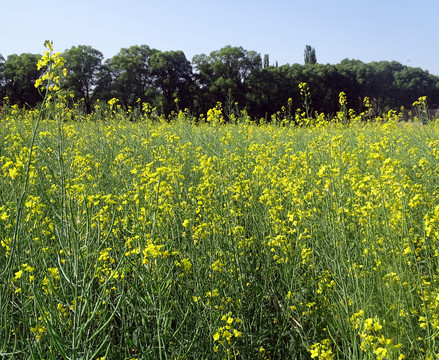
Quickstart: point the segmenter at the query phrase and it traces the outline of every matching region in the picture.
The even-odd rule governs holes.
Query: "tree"
[[[264,55],[263,68],[265,68],[269,67],[269,54],[266,54]]]
[[[190,87],[192,83],[192,68],[191,64],[186,58],[185,54],[181,51],[166,51],[164,52],[158,52],[152,55],[150,63],[151,65],[151,71],[154,77],[154,85],[161,95],[164,108],[166,112],[169,112],[172,107],[173,102],[177,97],[183,107],[189,107],[191,100],[189,97],[190,91]]]
[[[92,46],[79,45],[64,52],[63,56],[66,62],[65,66],[67,70],[67,75],[63,83],[63,87],[69,91],[74,93],[77,97],[84,99],[87,113],[91,113],[92,103],[95,96],[95,89],[98,84],[100,71],[102,67],[103,55],[101,52],[91,47]]]
[[[248,88],[246,96],[249,113],[259,119],[263,118],[268,122],[271,115],[280,110],[287,102],[291,96],[295,101],[299,99],[298,90],[294,80],[288,76],[290,65],[285,65],[279,67],[271,66],[258,71],[254,71],[248,79]],[[295,106],[300,106],[296,102]]]
[[[4,95],[9,98],[10,103],[22,106],[26,104],[32,107],[42,100],[41,96],[34,85],[35,81],[40,77],[42,70],[38,70],[37,65],[38,61],[42,55],[36,54],[25,53],[20,55],[9,55],[3,65],[3,73]]]
[[[209,56],[203,54],[195,56],[192,61],[196,70],[195,77],[201,93],[201,97],[204,109],[207,101],[209,107],[213,105],[216,101],[222,100],[230,91],[232,97],[242,105],[244,105],[248,88],[247,82],[251,73],[262,70],[262,60],[260,54],[254,51],[248,51],[240,47],[235,47],[227,46],[217,51],[211,52]]]
[[[306,45],[304,53],[304,61],[305,65],[312,64],[316,64],[317,62],[316,53],[314,48],[309,45]]]
[[[339,110],[339,94],[343,91],[347,93],[349,102],[349,107],[351,107],[351,88],[345,77],[339,72],[336,66],[329,64],[315,64],[312,66],[302,65],[302,76],[304,80],[308,85],[310,89],[312,100],[312,105],[313,111],[322,112],[329,114],[333,114]]]
[[[3,76],[4,69],[4,65],[5,61],[4,57],[0,54],[0,103],[2,102],[5,95],[4,94],[4,74]]]
[[[357,76],[357,80],[364,92],[365,96],[369,97],[373,112],[375,115],[379,115],[388,110],[398,108],[403,105],[398,97],[398,90],[394,82],[394,77],[395,73],[401,71],[403,67],[403,65],[395,61],[380,61],[366,64],[356,69]]]
[[[152,90],[154,78],[151,72],[150,60],[153,55],[159,51],[146,45],[132,46],[128,48],[122,48],[119,53],[114,56],[110,59],[106,61],[104,71],[107,77],[105,82],[105,74],[100,75],[105,84],[100,91],[111,91],[111,97],[117,97],[126,109],[130,106],[134,107],[139,98],[142,102],[151,101],[148,97],[148,92]]]
[[[438,77],[434,76],[419,68],[405,66],[399,71],[394,73],[394,84],[398,91],[398,100],[407,108],[411,108],[414,101],[423,96],[427,96],[429,106],[435,108],[439,108],[439,81]]]

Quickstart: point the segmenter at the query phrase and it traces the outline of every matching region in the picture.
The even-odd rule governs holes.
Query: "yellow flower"
[[[59,271],[58,268],[48,268],[47,271],[51,274],[53,278],[58,280],[59,279],[60,279],[59,275]]]
[[[24,270],[20,270],[16,272],[14,278],[16,280],[20,279],[22,277],[23,271]]]
[[[232,331],[234,332],[234,336],[238,338],[238,337],[242,337],[242,332],[239,331],[235,329]]]
[[[367,318],[364,322],[364,329],[367,330],[372,330],[373,320],[372,318]]]
[[[378,357],[378,359],[382,359],[386,357],[387,357],[388,353],[386,348],[378,347],[374,352]]]
[[[382,329],[382,325],[378,322],[380,321],[376,321],[375,323],[374,321],[374,330],[377,331],[381,329]]]
[[[9,169],[9,175],[12,180],[14,180],[19,174],[19,173],[16,167],[12,167],[14,168]]]
[[[345,92],[340,92],[339,95],[339,102],[341,106],[345,106],[347,104],[347,100]]]
[[[113,98],[109,100],[108,103],[111,107],[112,106],[117,102],[120,101],[116,98]]]
[[[227,341],[230,341],[231,337],[232,339],[232,335],[228,330],[224,330],[222,335],[224,339],[225,337]]]
[[[188,272],[191,270],[192,266],[192,264],[189,259],[182,259],[181,262],[183,265],[184,269]]]
[[[31,328],[30,330],[35,336],[38,341],[41,340],[42,337],[47,330],[47,328],[43,326],[39,325],[36,326]]]
[[[22,265],[24,271],[29,272],[33,272],[35,269],[34,268],[30,266],[27,263]]]

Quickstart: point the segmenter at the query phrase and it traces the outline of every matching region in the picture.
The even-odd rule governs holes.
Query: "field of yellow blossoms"
[[[439,125],[401,124],[391,121],[345,126],[327,124],[307,127],[214,123],[193,124],[183,112],[171,122],[153,122],[146,116],[138,122],[126,121],[117,111],[107,113],[108,120],[58,122],[43,118],[34,132],[39,112],[15,109],[4,111],[0,131],[0,254],[1,354],[16,359],[259,359],[311,358],[322,359],[409,359],[438,357],[439,301],[438,273],[439,203]],[[210,115],[221,116],[219,106]]]
[[[439,359],[439,123],[398,123],[399,115],[391,111],[383,118],[344,122],[347,112],[337,114],[339,121],[312,121],[298,112],[296,118],[303,126],[291,126],[287,119],[276,124],[253,124],[243,111],[226,125],[220,104],[206,114],[206,118],[195,121],[187,112],[181,111],[171,119],[154,118],[148,105],[133,122],[117,107],[117,100],[97,106],[93,116],[81,116],[57,94],[56,79],[40,110],[4,108],[0,125],[0,356],[8,359]]]

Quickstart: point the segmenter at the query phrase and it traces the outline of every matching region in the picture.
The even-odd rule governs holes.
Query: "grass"
[[[439,320],[438,261],[437,242],[439,234],[438,177],[439,125],[398,124],[391,120],[347,125],[322,123],[301,127],[282,125],[253,125],[243,113],[235,124],[221,124],[221,107],[214,108],[204,123],[194,124],[188,113],[180,112],[170,122],[154,120],[146,114],[136,122],[127,121],[123,112],[109,110],[82,121],[62,121],[77,115],[65,107],[51,112],[25,111],[15,108],[4,109],[0,137],[0,268],[2,275],[0,279],[0,354],[11,359],[279,359],[291,358],[344,359],[389,359],[436,358]]]

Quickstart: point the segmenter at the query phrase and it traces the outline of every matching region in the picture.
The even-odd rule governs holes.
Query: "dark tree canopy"
[[[176,98],[182,102],[182,106],[190,106],[189,101],[190,89],[192,82],[192,66],[182,51],[166,51],[164,52],[156,52],[151,58],[151,71],[154,77],[154,84],[158,92],[161,96],[161,101],[165,111],[169,111],[173,106],[172,104]]]
[[[104,63],[102,53],[89,46],[79,45],[63,52],[67,74],[62,84],[63,90],[74,94],[76,99],[83,98],[87,112],[91,112],[96,99],[108,100],[117,97],[125,110],[147,102],[167,113],[179,108],[188,108],[195,114],[204,113],[219,101],[224,103],[237,102],[240,109],[246,109],[251,116],[258,118],[268,118],[287,104],[287,100],[292,97],[292,108],[301,108],[303,103],[298,85],[305,81],[310,89],[310,105],[313,115],[314,111],[332,114],[339,110],[338,96],[342,90],[346,93],[349,107],[359,112],[364,110],[363,99],[369,97],[372,111],[377,115],[391,109],[397,109],[401,106],[408,108],[421,96],[427,96],[430,108],[439,108],[439,77],[419,68],[409,67],[395,61],[382,61],[366,63],[359,60],[345,59],[338,64],[318,64],[313,46],[307,45],[304,52],[305,64],[270,65],[268,53],[262,59],[260,54],[240,47],[226,46],[209,54],[194,55],[191,63],[182,51],[161,51],[142,45],[125,48]],[[0,56],[0,98],[7,96],[12,104],[35,106],[42,98],[33,84],[41,74],[36,67],[40,55],[31,54],[9,55],[6,60]],[[173,101],[178,98],[178,105]]]
[[[43,99],[34,85],[35,81],[40,77],[41,71],[37,69],[37,63],[41,56],[37,54],[24,53],[20,55],[13,54],[8,56],[5,62],[1,64],[2,73],[1,80],[3,87],[3,95],[8,97],[10,103],[17,104],[22,106],[27,105],[32,107]]]
[[[66,62],[65,66],[67,70],[67,74],[62,87],[73,93],[79,98],[83,98],[86,106],[87,113],[90,113],[92,108],[92,102],[95,96],[95,92],[94,91],[99,81],[99,74],[101,70],[103,58],[103,54],[90,46],[80,45],[76,47],[74,45],[71,49],[67,50],[62,54]]]
[[[235,47],[227,46],[219,50],[211,52],[209,56],[203,54],[195,56],[192,61],[195,68],[195,78],[200,89],[205,102],[211,106],[217,101],[223,101],[227,93],[230,91],[234,99],[242,104],[245,102],[245,96],[248,91],[248,86],[247,81],[252,73],[262,70],[262,60],[260,54],[254,51],[248,51],[240,47]]]
[[[119,53],[115,55],[110,59],[105,62],[106,70],[109,77],[109,82],[106,87],[101,89],[102,93],[106,90],[108,97],[117,97],[125,108],[135,105],[138,99],[144,102],[152,100],[147,95],[153,90],[154,78],[152,74],[150,63],[151,57],[159,50],[153,49],[146,45],[132,46],[128,48],[122,48]]]

